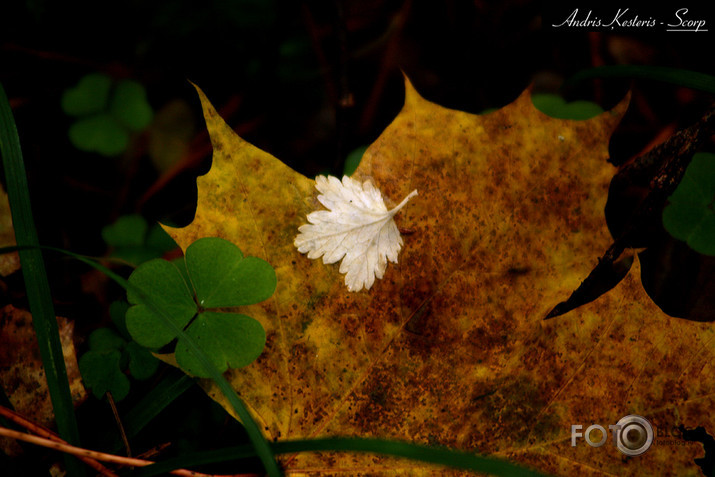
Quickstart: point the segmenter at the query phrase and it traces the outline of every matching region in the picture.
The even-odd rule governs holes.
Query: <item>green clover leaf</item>
[[[62,109],[70,116],[83,116],[100,112],[104,110],[107,104],[112,81],[111,78],[103,74],[93,73],[83,77],[74,88],[70,88],[63,93],[61,100]]]
[[[148,224],[142,216],[135,214],[120,217],[111,225],[107,226],[102,229],[102,236],[107,244],[116,247],[142,247],[148,228]]]
[[[668,204],[663,211],[662,219],[665,229],[675,238],[684,241],[696,252],[706,255],[715,255],[715,154],[708,153],[695,154],[680,183],[668,200]]]
[[[120,401],[126,397],[130,388],[130,383],[128,378],[122,371],[120,365],[122,354],[120,350],[110,350],[106,351],[89,351],[82,356],[79,361],[79,368],[85,385],[91,389],[94,396],[99,399],[104,396],[106,392],[110,392],[115,401]]]
[[[124,301],[118,300],[111,303],[109,307],[109,312],[111,320],[120,332],[122,336],[127,340],[132,339],[126,327],[126,312],[129,308],[129,304]]]
[[[537,109],[548,116],[560,119],[583,120],[589,119],[603,113],[603,109],[598,104],[584,100],[579,100],[567,103],[561,96],[555,94],[539,93],[534,93],[531,98],[534,105]]]
[[[122,80],[117,85],[112,98],[110,102],[109,111],[116,120],[132,131],[139,131],[146,127],[151,121],[153,116],[153,111],[148,103],[145,90],[143,86],[135,81],[129,80]]]
[[[95,397],[100,398],[109,391],[117,402],[121,400],[128,394],[130,386],[129,379],[121,370],[122,350],[126,343],[123,338],[107,328],[100,328],[92,332],[89,338],[89,351],[82,356],[79,361],[79,369],[86,386],[91,389]]]
[[[144,263],[134,270],[130,276],[129,281],[151,298],[152,303],[164,310],[177,327],[184,328],[196,314],[198,310],[191,291],[175,265],[162,259],[154,259]],[[130,289],[127,294],[128,300],[133,305],[127,310],[126,317],[127,328],[134,340],[143,346],[150,348],[161,348],[176,338],[175,333],[162,325],[160,317],[156,316],[156,311],[149,308],[142,297],[134,290]]]
[[[265,260],[254,257],[244,257],[238,247],[226,240],[214,238],[199,239],[188,247],[185,256],[186,267],[197,296],[198,304],[204,308],[242,306],[261,302],[267,299],[273,294],[276,284],[275,272]]]
[[[92,332],[89,338],[89,351],[82,356],[79,361],[79,368],[86,386],[91,389],[96,398],[100,398],[107,392],[111,393],[115,401],[120,401],[126,397],[130,388],[130,382],[124,372],[127,368],[134,378],[141,380],[147,379],[156,372],[159,362],[149,351],[133,341],[126,339],[108,328],[99,328]],[[122,302],[114,302],[110,307],[110,314],[122,333],[124,318],[124,313],[129,305]]]
[[[264,301],[272,295],[277,284],[274,269],[266,261],[253,257],[245,257],[234,244],[219,238],[201,238],[187,248],[184,261],[186,275],[173,263],[158,258],[142,264],[130,275],[129,282],[143,291],[143,295],[132,290],[128,291],[128,300],[132,305],[127,312],[126,319],[127,328],[136,342],[150,348],[161,348],[176,338],[176,334],[164,327],[160,316],[144,301],[150,301],[161,309],[181,328],[200,345],[204,352],[219,370],[247,366],[259,356],[265,345],[265,331],[259,322],[248,316],[236,313],[220,312],[219,308],[242,306]],[[180,337],[176,345],[175,356],[180,367],[190,374],[202,377],[208,376]]]
[[[206,353],[213,365],[221,371],[229,368],[238,368],[246,366],[254,361],[261,353],[265,345],[266,336],[262,325],[254,319],[245,315],[233,313],[223,313],[207,311],[198,315],[193,323],[187,330],[187,334],[197,342]],[[180,366],[192,374],[200,376],[201,365],[183,341],[179,340],[176,349],[176,359]]]
[[[100,351],[117,350],[121,350],[127,341],[108,328],[99,328],[92,332],[89,338],[89,346],[90,350]]]
[[[176,242],[156,223],[150,228],[145,219],[141,215],[133,214],[119,217],[115,223],[102,228],[102,236],[107,245],[113,248],[111,256],[122,259],[134,265],[138,265],[151,259],[161,257],[164,253],[177,247]]]
[[[153,119],[153,111],[147,100],[145,88],[139,83],[128,79],[116,81],[104,74],[92,73],[83,77],[74,88],[67,89],[62,96],[61,102],[64,112],[79,119],[70,128],[68,132],[69,137],[74,146],[83,151],[96,152],[105,156],[116,156],[126,149],[130,140],[130,134],[144,129]]]
[[[129,341],[125,347],[125,351],[129,359],[128,369],[133,377],[139,380],[145,380],[152,376],[156,371],[159,365],[159,360],[151,354],[151,352],[134,341]]]
[[[70,140],[75,147],[81,150],[89,152],[95,152],[107,156],[112,156],[120,153],[125,150],[129,142],[129,135],[111,115],[104,113],[100,113],[95,115],[83,118],[71,125],[68,133]]]

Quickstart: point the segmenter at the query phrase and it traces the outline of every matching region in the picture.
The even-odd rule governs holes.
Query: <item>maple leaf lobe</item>
[[[338,178],[331,176],[317,176],[315,185],[320,194],[317,200],[329,210],[314,211],[307,215],[308,224],[301,225],[293,244],[302,253],[307,253],[308,258],[315,259],[323,257],[323,264],[332,264],[342,259],[339,271],[345,274],[345,283],[350,291],[359,291],[363,288],[369,290],[376,278],[381,279],[384,275],[388,260],[397,264],[397,258],[403,242],[393,217],[418,191],[413,191],[395,208],[388,210],[378,189],[369,180],[361,183],[347,176],[343,176],[342,183]]]
[[[369,294],[345,293],[337,267],[327,267],[315,260],[302,260],[293,242],[297,230],[316,201],[313,182],[237,136],[199,91],[214,149],[212,171],[197,180],[199,196],[195,222],[183,229],[168,229],[183,249],[201,236],[220,236],[240,245],[245,254],[266,258],[275,268],[279,284],[272,299],[247,308],[266,328],[267,342],[263,355],[250,366],[227,374],[270,439],[299,439],[332,436],[369,436],[428,442],[501,455],[557,476],[597,472],[624,475],[697,473],[693,461],[702,451],[701,446],[654,446],[639,459],[624,460],[615,448],[598,453],[581,439],[577,447],[570,446],[569,424],[614,423],[629,411],[644,416],[659,430],[679,423],[714,430],[712,325],[672,320],[649,301],[635,267],[616,289],[558,321],[540,320],[554,304],[566,298],[591,270],[594,261],[612,241],[602,214],[614,168],[606,162],[608,139],[627,106],[627,98],[612,110],[585,122],[548,118],[533,107],[528,91],[500,110],[481,116],[446,109],[421,98],[408,81],[405,108],[367,151],[353,177],[370,178],[386,197],[402,197],[416,187],[422,199],[411,207],[408,226],[416,231],[402,255],[399,280],[387,280]],[[426,468],[370,455],[325,452],[290,455],[282,461],[287,472],[326,476],[347,468],[359,475],[453,475],[449,470]],[[231,406],[214,385],[204,383],[208,393],[229,410]],[[529,273],[514,273],[528,265]]]

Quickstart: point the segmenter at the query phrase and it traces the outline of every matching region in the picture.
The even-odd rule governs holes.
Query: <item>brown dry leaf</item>
[[[570,445],[571,424],[613,424],[629,413],[645,416],[657,426],[702,425],[713,435],[712,400],[713,326],[666,317],[644,293],[635,268],[619,286],[600,299],[553,321],[542,318],[579,285],[611,242],[603,214],[609,182],[616,170],[606,162],[608,138],[627,107],[627,101],[589,121],[552,120],[533,108],[528,90],[506,107],[482,117],[447,109],[426,101],[407,83],[404,109],[366,153],[354,176],[358,181],[370,180],[380,189],[389,208],[416,188],[419,193],[396,219],[399,227],[409,229],[400,258],[369,291],[349,293],[336,266],[309,259],[293,248],[293,238],[309,212],[318,208],[314,183],[236,136],[199,90],[214,149],[212,171],[198,179],[199,198],[195,221],[184,229],[167,229],[183,249],[199,237],[216,236],[233,241],[247,254],[264,258],[277,269],[278,287],[272,299],[244,311],[263,323],[269,337],[263,355],[252,366],[230,372],[230,379],[271,439],[309,438],[332,435],[391,438],[437,444],[505,457],[554,474],[635,474],[698,473],[693,459],[703,453],[701,445],[653,446],[645,455],[626,459],[614,446]],[[296,474],[417,474],[449,471],[381,457],[323,453],[286,457],[286,471]],[[207,383],[208,394],[229,408],[219,392]]]
[[[0,248],[15,246],[16,244],[14,231],[7,193],[4,190],[0,184]],[[0,276],[7,276],[20,268],[19,254],[16,252],[0,255]]]
[[[54,415],[40,355],[30,313],[24,310],[17,309],[10,304],[0,310],[0,384],[7,395],[15,411],[37,424],[50,427],[54,424]],[[86,391],[82,383],[73,342],[74,324],[63,317],[57,317],[64,359],[66,365],[72,398],[75,403],[82,402],[86,397]],[[6,452],[13,454],[18,448],[9,440],[2,438],[0,447]]]

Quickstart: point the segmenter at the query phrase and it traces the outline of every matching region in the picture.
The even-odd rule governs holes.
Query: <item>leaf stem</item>
[[[396,207],[389,211],[390,215],[393,216],[402,208],[404,207],[411,198],[417,196],[419,191],[415,190],[414,190],[404,198],[402,202],[396,206]]]

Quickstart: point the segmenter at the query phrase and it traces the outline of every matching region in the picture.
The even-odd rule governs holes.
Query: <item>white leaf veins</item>
[[[393,217],[418,191],[413,191],[396,207],[388,211],[379,190],[369,180],[362,184],[345,175],[341,182],[338,178],[331,176],[317,176],[316,187],[319,192],[318,199],[328,210],[315,211],[307,215],[308,224],[300,226],[294,244],[300,253],[307,253],[309,259],[316,259],[322,256],[324,264],[331,264],[343,259],[338,271],[345,274],[345,283],[349,291],[360,291],[363,287],[369,290],[375,281],[376,276],[379,280],[383,277],[387,264],[387,260],[397,264],[397,258],[403,242]]]

